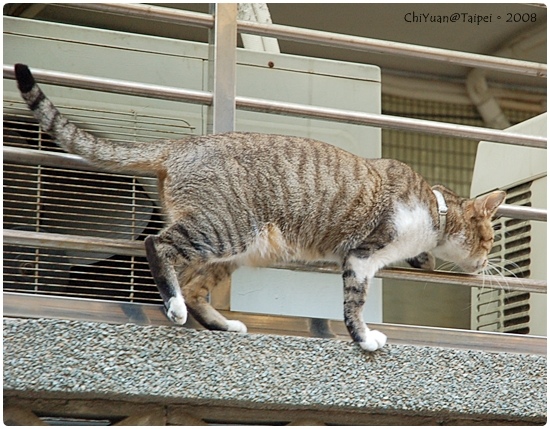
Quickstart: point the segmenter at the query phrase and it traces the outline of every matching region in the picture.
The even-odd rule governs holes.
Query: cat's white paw
[[[427,252],[427,259],[424,264],[423,269],[430,271],[434,271],[436,267],[436,260],[434,256],[429,252]]]
[[[178,296],[179,297],[174,297],[170,299],[168,303],[166,312],[167,316],[170,320],[176,324],[182,325],[186,323],[187,319],[187,309],[183,298]]]
[[[226,329],[230,332],[245,333],[247,332],[247,328],[245,324],[237,320],[228,320],[227,322],[228,328]]]
[[[359,343],[360,347],[364,350],[372,352],[381,348],[385,345],[387,340],[387,336],[379,331],[373,330],[369,330],[366,334],[366,341]]]

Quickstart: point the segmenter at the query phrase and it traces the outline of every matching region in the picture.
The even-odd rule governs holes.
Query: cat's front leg
[[[359,258],[351,255],[344,263],[343,279],[344,285],[344,320],[349,333],[354,341],[363,349],[370,352],[380,349],[386,344],[387,336],[380,332],[375,330],[370,330],[363,320],[363,309],[367,296],[369,281],[374,277],[374,269],[369,266],[368,259]]]
[[[413,258],[406,259],[407,263],[414,268],[417,268],[431,271],[435,270],[435,257],[429,252],[424,252]]]

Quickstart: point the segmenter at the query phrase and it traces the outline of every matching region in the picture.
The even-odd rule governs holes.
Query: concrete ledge
[[[68,404],[84,400],[97,400],[99,404],[108,400],[128,404],[144,403],[168,408],[181,407],[203,409],[200,419],[208,412],[204,405],[214,406],[220,420],[234,408],[283,414],[301,411],[311,414],[342,416],[339,420],[330,423],[355,424],[380,422],[437,424],[466,422],[501,423],[545,423],[547,407],[547,365],[545,356],[539,356],[399,345],[390,345],[373,355],[363,352],[349,341],[252,334],[245,335],[193,330],[169,326],[112,325],[103,323],[42,319],[14,319],[4,318],[4,398],[9,403],[29,403],[32,399],[55,400]]]

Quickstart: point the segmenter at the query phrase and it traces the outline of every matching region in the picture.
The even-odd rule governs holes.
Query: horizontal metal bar
[[[175,101],[182,101],[196,104],[207,105],[211,105],[213,97],[211,93],[204,91],[182,89],[151,84],[130,82],[121,80],[88,76],[78,74],[59,72],[33,68],[32,72],[37,81],[42,83],[105,92],[127,95],[161,99]],[[13,66],[3,65],[3,77],[13,79],[15,78],[14,70]]]
[[[195,12],[177,9],[139,4],[118,4],[92,3],[72,4],[65,3],[56,5],[76,9],[120,15],[127,17],[131,16],[143,19],[152,20],[165,23],[178,24],[182,24],[210,29],[214,24],[214,17],[209,14]]]
[[[502,289],[508,291],[518,291],[534,293],[547,293],[547,282],[543,280],[509,277],[503,277],[491,275],[479,275],[442,271],[428,271],[412,269],[392,267],[379,270],[374,276],[378,278],[442,284],[458,286]],[[290,270],[340,274],[341,270],[340,266],[335,263],[320,261],[316,262],[299,262],[273,265],[272,268],[277,268]]]
[[[395,55],[411,58],[424,59],[460,65],[466,67],[481,68],[503,72],[533,76],[543,78],[547,76],[547,68],[546,64],[444,49],[376,39],[348,35],[281,25],[273,24],[266,24],[237,20],[237,28],[239,32],[248,34],[278,38],[297,42],[322,45],[367,52]],[[85,10],[95,11],[171,23],[193,25],[208,28],[212,28],[215,18],[211,15],[154,6],[124,4],[123,5],[88,4],[68,5],[62,5]]]
[[[4,162],[11,162],[29,165],[41,165],[55,167],[71,168],[75,169],[88,171],[92,170],[97,171],[102,171],[84,160],[84,159],[76,155],[54,152],[41,151],[30,149],[4,146],[3,149]],[[497,210],[497,215],[500,216],[524,220],[547,221],[547,210],[525,206],[518,206],[503,204]]]
[[[290,116],[311,118],[371,126],[378,126],[382,128],[417,132],[422,133],[465,138],[470,139],[497,142],[530,147],[547,148],[547,139],[543,137],[515,134],[506,131],[470,126],[425,120],[378,114],[302,105],[285,102],[261,100],[248,97],[236,96],[237,109]]]
[[[264,100],[247,97],[237,96],[235,100],[237,109],[275,114],[311,118],[364,125],[423,133],[452,136],[532,147],[547,148],[547,139],[542,137],[518,134],[505,131],[462,125],[393,116],[302,105],[291,103]],[[36,80],[43,83],[130,95],[148,97],[210,105],[213,98],[211,93],[203,91],[186,90],[158,85],[144,84],[111,79],[98,78],[75,74],[33,69]],[[4,78],[14,78],[13,66],[3,65]]]
[[[162,305],[132,303],[76,298],[43,296],[39,295],[3,292],[3,317],[64,319],[107,323],[163,326],[173,324],[166,318]],[[370,323],[369,327],[380,330],[386,334],[390,344],[404,344],[422,346],[443,347],[501,352],[547,355],[547,339],[543,337],[525,335],[484,332],[442,328]],[[264,315],[224,311],[220,311],[226,318],[240,320],[247,326],[250,333],[256,333],[310,337],[330,338],[349,340],[349,336],[343,321],[314,319],[299,317]],[[195,329],[204,329],[190,317],[184,327]]]
[[[45,166],[66,168],[83,171],[99,171],[99,169],[81,157],[77,155],[66,153],[53,152],[8,146],[3,146],[3,162],[8,162],[27,165],[40,165]]]
[[[54,248],[112,253],[131,256],[145,256],[144,245],[142,241],[88,237],[70,235],[3,229],[4,244],[25,245],[46,248]],[[375,277],[433,283],[441,283],[460,286],[494,288],[540,293],[547,293],[546,281],[542,280],[495,276],[466,274],[437,271],[431,272],[419,270],[399,268],[386,268],[377,273]],[[337,263],[320,261],[318,262],[298,262],[272,265],[273,268],[301,271],[341,274],[341,268]]]
[[[7,146],[3,146],[3,161],[8,162],[27,165],[39,165],[51,167],[64,168],[72,169],[82,171],[106,171],[90,163],[80,156],[72,154],[60,152],[54,152]],[[157,177],[153,174],[145,173],[141,176],[148,177]]]
[[[518,206],[506,204],[502,204],[497,210],[496,214],[499,216],[512,218],[524,220],[547,221],[547,209],[542,209],[524,206]]]
[[[266,24],[244,21],[238,21],[238,31],[249,34],[273,37],[304,43],[310,43],[361,51],[395,55],[411,58],[423,59],[455,64],[466,67],[481,68],[503,72],[526,75],[543,78],[547,77],[547,68],[546,64],[471,53],[397,42],[320,31],[274,24]]]
[[[144,242],[118,239],[108,239],[96,237],[91,237],[49,233],[43,233],[28,231],[3,229],[4,245],[9,244],[25,246],[34,246],[40,248],[51,248],[90,251],[98,251],[130,256],[145,256]]]

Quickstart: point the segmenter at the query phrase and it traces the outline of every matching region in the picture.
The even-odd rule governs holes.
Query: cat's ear
[[[504,191],[494,191],[488,194],[478,197],[474,200],[474,210],[477,215],[482,217],[489,218],[493,216],[497,209],[504,201],[506,194]]]

